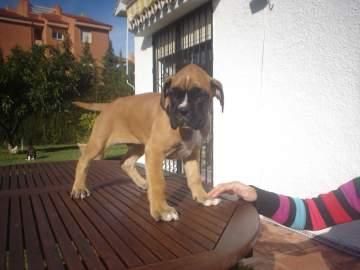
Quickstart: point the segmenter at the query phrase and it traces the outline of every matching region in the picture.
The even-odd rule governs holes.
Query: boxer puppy
[[[110,103],[93,103],[73,102],[78,106],[89,110],[101,112],[95,121],[89,140],[77,164],[75,180],[71,193],[72,198],[84,198],[90,195],[86,182],[87,169],[91,160],[103,154],[105,148],[114,144],[127,144],[130,148],[121,163],[121,167],[139,188],[148,189],[148,197],[150,205],[150,214],[156,220],[170,221],[179,219],[177,211],[166,202],[165,193],[165,182],[162,165],[165,158],[183,160],[187,183],[192,193],[193,199],[206,206],[219,204],[219,199],[210,199],[202,185],[199,165],[200,149],[203,140],[207,137],[210,126],[209,116],[211,103],[211,99],[215,97],[219,100],[223,111],[224,103],[224,97],[221,83],[211,77],[197,65],[189,64],[167,79],[161,93],[149,93],[119,98]],[[137,160],[145,153],[146,181],[138,172],[135,165]]]

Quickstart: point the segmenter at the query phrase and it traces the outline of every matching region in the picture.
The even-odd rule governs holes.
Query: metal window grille
[[[194,63],[199,65],[203,68],[212,76],[213,55],[212,42],[212,6],[211,1],[153,35],[153,50],[154,92],[161,92],[163,84],[167,77],[173,75],[183,66],[190,63]],[[211,106],[211,129],[207,142],[202,145],[200,163],[201,174],[204,182],[212,185],[213,171],[213,161],[212,152],[213,138],[212,127],[213,123],[212,110]],[[169,160],[164,160],[164,170],[171,173],[182,174],[184,173],[181,161]]]

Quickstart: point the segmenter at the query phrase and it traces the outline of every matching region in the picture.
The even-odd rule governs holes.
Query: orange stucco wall
[[[90,45],[91,54],[97,62],[98,64],[102,64],[102,59],[105,53],[108,48],[109,40],[109,36],[107,32],[105,31],[96,30],[85,28],[76,27],[74,36],[75,38],[73,45],[74,43],[74,54],[76,57],[80,57],[82,52],[83,44],[81,40],[81,31],[83,30],[88,31],[92,33],[92,42]]]
[[[0,32],[2,37],[0,39],[0,48],[2,49],[4,57],[10,54],[11,49],[17,45],[24,49],[30,49],[32,45],[32,29],[30,25],[11,23],[0,21]]]
[[[61,45],[62,41],[54,39],[52,35],[54,29],[68,33],[72,44],[72,51],[76,58],[80,57],[82,53],[83,44],[81,40],[81,30],[92,32],[92,40],[90,47],[92,55],[99,65],[101,65],[103,57],[108,47],[109,41],[109,33],[105,30],[88,27],[83,27],[76,25],[76,20],[70,17],[62,16],[62,20],[67,23],[67,29],[59,26],[54,26],[50,24],[46,20],[42,27],[42,43],[46,45],[51,45],[56,47]],[[33,34],[33,26],[19,23],[0,21],[0,33],[2,37],[0,39],[0,47],[3,51],[3,55],[7,56],[12,48],[18,45],[25,49],[30,49],[34,41]]]

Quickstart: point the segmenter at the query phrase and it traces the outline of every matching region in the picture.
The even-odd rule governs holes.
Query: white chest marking
[[[183,159],[189,156],[197,146],[200,146],[202,142],[202,136],[199,130],[195,130],[197,131],[193,131],[192,138],[186,141],[182,141],[179,145],[177,145],[176,149],[169,151],[169,156],[170,158],[179,159]]]

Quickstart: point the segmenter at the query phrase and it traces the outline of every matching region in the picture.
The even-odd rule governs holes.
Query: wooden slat
[[[22,234],[22,230],[21,215],[19,197],[11,198],[10,221],[9,244],[9,270],[16,269],[24,269],[24,254]]]
[[[108,268],[113,269],[126,269],[124,263],[119,259],[105,239],[103,238],[101,234],[90,222],[87,218],[82,212],[74,201],[70,199],[69,193],[60,192],[62,198],[66,206],[71,212],[77,223],[81,228],[86,235],[86,236],[91,242],[95,248],[100,257],[104,260]]]
[[[125,212],[129,218],[130,218],[145,229],[150,233],[157,239],[161,239],[161,243],[174,253],[178,257],[187,255],[192,254],[187,249],[180,245],[165,233],[167,227],[166,227],[164,223],[157,223],[149,216],[148,211],[144,216],[144,212],[140,212],[139,213],[140,209],[136,203],[130,201],[126,198],[120,194],[115,192],[113,189],[107,188],[103,189],[110,194],[119,201],[117,207],[121,210]]]
[[[115,218],[107,209],[108,203],[104,205],[104,204],[99,203],[99,201],[92,200],[88,200],[89,205],[93,208],[102,219],[111,227],[114,232],[117,232],[118,236],[122,239],[133,252],[136,252],[139,257],[144,263],[148,264],[153,263],[160,260],[148,249],[135,237],[117,220]]]
[[[123,224],[125,228],[138,238],[138,240],[142,242],[142,244],[152,251],[152,253],[162,260],[166,260],[176,258],[171,252],[162,245],[151,235],[144,229],[136,223],[127,217],[126,213],[122,212],[117,208],[118,202],[113,198],[109,196],[102,190],[91,195],[103,205],[106,205],[107,209],[115,216],[117,220]]]
[[[69,212],[63,201],[61,200],[60,195],[56,194],[50,194],[51,199],[53,200],[64,224],[68,231],[82,258],[88,269],[98,269],[103,270],[105,268],[99,259],[98,255],[95,250],[90,244],[89,240],[85,236],[81,230],[79,226]]]
[[[206,249],[210,249],[213,248],[218,236],[214,234],[210,236],[205,234],[202,227],[199,230],[199,225],[190,221],[187,214],[186,216],[180,214],[180,218],[178,222],[163,223],[166,225],[160,225],[166,227],[165,232],[168,232],[169,235],[180,235],[185,238],[187,236],[194,241],[202,246]],[[141,203],[139,203],[139,207],[141,207],[141,212],[144,217],[151,222],[154,220],[150,217],[149,206],[148,207],[149,202],[145,196],[140,197],[138,196],[139,199],[141,199]],[[129,196],[125,191],[125,185],[121,185],[123,186],[113,188],[120,192],[122,197],[126,197],[129,201],[133,199],[131,198],[136,196]],[[190,244],[186,241],[185,245],[187,246]],[[179,231],[174,231],[173,228],[174,228]],[[212,236],[215,239],[211,239]]]
[[[24,168],[24,173],[27,180],[27,184],[29,189],[34,188],[36,187],[33,177],[34,177],[33,175],[34,167],[29,165]]]
[[[211,230],[216,233],[221,233],[223,230],[226,223],[225,221],[218,218],[214,218],[214,217],[210,215],[206,215],[201,207],[195,207],[195,211],[193,211],[194,215],[191,215],[191,220],[199,223],[204,225]],[[194,210],[194,204],[189,204],[189,200],[177,200],[172,197],[167,197],[168,201],[175,203],[177,206],[180,201],[179,206],[187,211],[193,209]],[[135,193],[136,197],[144,193],[144,192],[139,190],[133,183],[129,185],[121,185],[121,188],[123,188],[130,192]],[[95,172],[98,174],[101,173],[107,174],[111,174],[114,170],[104,170],[104,168],[101,168]],[[191,195],[187,194],[186,198],[191,198]],[[184,180],[181,180],[181,183],[184,184]],[[213,222],[209,224],[208,220]]]
[[[4,191],[0,192],[0,197],[9,197],[25,195],[38,195],[44,193],[60,191],[66,190],[66,191],[70,190],[70,186],[49,186],[51,187],[32,188],[21,189],[11,190]]]
[[[136,266],[141,265],[141,261],[132,250],[128,248],[128,247],[114,232],[109,226],[109,225],[105,223],[103,219],[97,215],[95,211],[89,206],[88,202],[93,200],[91,197],[86,200],[74,200],[77,204],[87,216],[91,222],[95,225],[100,234],[105,238],[112,248],[114,252],[116,252],[121,259],[125,262],[127,266],[133,267]]]
[[[205,250],[202,246],[188,238],[186,235],[182,235],[177,232],[173,227],[169,226],[169,224],[164,223],[161,225],[166,226],[163,228],[163,232],[180,244],[191,252],[200,252]],[[148,210],[142,212],[142,216],[145,216],[148,221],[152,223],[154,223],[153,219],[149,217],[149,210],[147,209]],[[99,177],[99,170],[98,170],[90,177],[95,177],[93,178]],[[144,205],[148,205],[147,201],[143,202],[142,201],[140,207],[144,207]],[[121,189],[126,185],[125,184],[121,185],[120,186],[120,190]],[[119,185],[115,185],[118,187],[119,187]],[[114,186],[111,188],[115,188],[115,186]],[[128,199],[130,198],[129,196]]]
[[[197,204],[189,204],[192,200],[191,195],[186,196],[184,200],[179,200],[171,195],[167,196],[167,200],[172,204],[176,206],[176,208],[181,209],[181,211],[188,211],[193,215],[187,215],[188,218],[193,222],[205,227],[214,233],[218,234],[222,232],[226,223],[223,220],[217,219],[218,223],[223,223],[224,225],[222,226],[211,223],[205,218],[209,216],[203,210],[204,207]],[[130,193],[131,193],[135,196],[140,196],[140,191],[132,185],[122,185],[121,189],[122,188],[126,189]]]
[[[180,219],[180,221],[170,222],[155,222],[153,218],[150,215],[147,199],[146,202],[144,196],[141,199],[141,201],[137,201],[137,199],[133,199],[133,196],[126,194],[122,188],[124,185],[120,186],[113,187],[113,191],[117,188],[117,191],[121,190],[122,192],[119,193],[119,195],[126,204],[130,207],[134,201],[137,204],[132,207],[135,207],[137,212],[146,220],[151,224],[155,226],[160,226],[163,232],[169,237],[174,240],[178,243],[183,247],[193,253],[205,251],[206,249],[185,234],[183,232],[183,223],[182,222],[183,218]]]
[[[49,165],[47,165],[39,164],[42,172],[43,174],[43,178],[48,180],[48,181],[52,183],[52,185],[57,186],[65,186],[63,182],[64,182],[63,179],[59,178],[54,175],[50,173],[50,174],[48,173],[49,167]],[[58,166],[57,163],[56,166]]]
[[[41,180],[40,169],[37,163],[35,163],[35,165],[34,163],[32,167],[33,169],[33,179],[36,187],[45,187],[45,185],[42,179]]]
[[[185,226],[172,226],[176,229],[179,229],[181,233],[174,231],[171,227],[167,229],[170,236],[177,235],[181,235],[180,243],[187,239],[187,235],[196,243],[191,243],[185,241],[184,245],[188,248],[193,252],[197,252],[203,250],[198,245],[206,248],[207,249],[211,249],[214,245],[218,238],[218,234],[213,234],[214,239],[209,241],[208,236],[209,231],[205,228],[193,222],[193,219],[188,220],[190,215],[185,216],[185,224],[184,221],[184,217],[181,217],[180,221],[176,222],[176,224],[180,223]],[[127,196],[128,192],[124,192],[121,196],[122,198],[127,197],[130,199],[135,198],[141,198],[142,202],[138,205],[143,208],[148,205],[148,201],[144,195],[144,193],[135,188],[133,189],[129,188],[129,186],[135,187],[132,183],[128,185],[119,185],[112,187],[122,192],[125,190],[134,192],[133,196]],[[148,216],[150,215],[147,207],[140,213],[149,219]],[[169,222],[171,223],[167,223],[168,226],[171,226],[175,223]],[[99,175],[99,170],[93,175]],[[216,233],[221,233],[222,229]],[[197,210],[201,210],[198,206]],[[150,219],[150,223],[154,220]],[[198,229],[201,233],[197,233]]]
[[[141,252],[142,261],[143,259],[147,263],[153,263],[159,260],[150,252],[144,248],[136,238],[132,237],[127,230],[123,228],[122,234],[127,244],[128,245],[135,242],[135,246],[133,250],[135,250],[140,253]],[[107,223],[111,226],[114,231],[121,229],[121,224],[118,222],[108,214],[106,214],[106,210],[100,208],[98,204],[97,204],[92,200],[88,200],[88,202],[94,209],[98,210],[97,214],[110,222]],[[128,260],[131,259],[135,256],[130,253],[130,254],[126,251],[119,249],[115,246],[115,250],[118,250],[121,255],[124,256],[124,260],[127,261],[129,265],[133,265],[135,266],[140,264],[140,260],[130,261]],[[102,220],[98,219],[92,222],[98,226],[100,226],[101,230],[104,230],[104,224],[102,224]],[[117,236],[113,237],[113,233],[111,231],[110,235],[107,234],[108,237],[110,237],[111,241],[116,240]],[[97,217],[93,214],[93,218]],[[124,249],[125,245],[121,248]],[[55,174],[57,172],[53,171]]]
[[[223,230],[224,226],[227,224],[224,218],[229,217],[233,211],[235,207],[231,204],[224,205],[224,203],[216,207],[224,211],[218,211],[221,213],[214,213],[211,208],[206,208],[196,212],[195,216],[201,216],[201,219],[206,221],[209,227],[214,229],[214,232],[218,232]],[[182,178],[176,177],[176,180],[169,180],[166,182],[170,185],[168,187],[170,191],[178,191],[178,192],[169,194],[171,195],[168,201],[173,201],[182,202],[181,206],[187,206],[190,210],[194,208],[195,203],[188,203],[192,200],[182,200],[184,196],[191,197],[191,195],[187,189],[184,177]],[[108,174],[114,177],[121,170],[112,170],[102,167],[95,172],[100,172],[100,171],[104,174]],[[123,173],[124,177],[128,177]]]
[[[165,233],[176,241],[191,252],[200,252],[205,250],[204,248],[184,235],[180,235],[175,229],[165,222],[163,225],[164,225],[163,232]],[[146,211],[142,211],[141,214],[147,221],[153,224],[154,224],[154,220],[153,219],[149,217],[149,210],[147,209]],[[93,173],[90,177],[95,177],[100,175],[98,171]],[[139,206],[135,208],[140,209],[144,205],[141,202]],[[111,187],[111,189],[119,187],[119,186],[119,185],[115,185]],[[130,207],[131,207],[131,203],[129,204],[130,200],[127,200],[128,204],[126,204]],[[120,184],[120,190],[122,190],[122,187],[126,185],[125,184],[121,185]],[[120,196],[125,199],[126,198],[121,195]],[[145,206],[149,203],[145,202]],[[139,196],[136,197],[139,198]]]
[[[25,174],[25,169],[23,165],[19,165],[17,166],[18,172],[18,178],[19,188],[22,189],[27,188],[27,186]]]
[[[187,215],[182,215],[179,221],[176,221],[184,225],[189,227],[189,229],[195,230],[210,240],[214,242],[218,241],[218,235],[212,232],[206,228],[201,226],[198,224],[194,223],[190,220],[188,219]],[[141,198],[136,198],[136,200],[141,200],[142,203],[137,202],[138,206],[142,208],[141,212],[144,217],[145,218],[151,222],[153,222],[153,220],[150,216],[149,210],[148,208],[148,204],[145,200],[145,196]],[[131,203],[132,197],[122,190],[121,187],[116,186],[113,188],[122,194],[121,199],[121,200],[125,201],[126,200],[130,205]]]
[[[9,171],[10,181],[10,188],[11,190],[15,190],[18,189],[18,183],[17,174],[16,170],[17,172],[16,166],[11,166],[10,173]]]
[[[146,266],[133,269],[134,270],[159,270],[157,269],[166,270],[209,270],[229,270],[229,267],[224,267],[224,259],[226,262],[226,258],[220,256],[216,253],[212,251],[208,251],[190,256],[179,258],[180,259],[165,262],[161,262],[156,264]],[[235,267],[230,269],[236,269]]]
[[[63,162],[38,164],[30,163],[0,168],[0,269],[27,269],[31,270],[52,269],[120,269],[144,270],[159,269],[169,270],[182,269],[192,270],[203,269],[226,269],[251,249],[256,237],[258,225],[258,215],[251,205],[224,200],[220,205],[213,207],[204,207],[192,200],[190,192],[183,177],[167,176],[167,200],[180,211],[180,220],[171,222],[155,222],[149,212],[149,203],[145,192],[138,190],[130,178],[120,169],[119,161],[95,161],[91,163],[88,178],[92,196],[84,200],[71,200],[69,193],[74,180],[76,161]]]
[[[183,256],[189,255],[191,253],[172,239],[165,234],[160,230],[159,226],[150,221],[145,217],[133,211],[129,206],[129,205],[124,202],[123,198],[117,194],[112,190],[105,188],[100,191],[106,191],[108,197],[110,195],[117,200],[116,207],[126,214],[126,215],[140,226],[159,241],[168,249],[174,254],[178,257]]]
[[[2,187],[3,181],[3,179],[5,175],[4,171],[6,170],[0,169],[0,191],[4,188]]]
[[[28,196],[22,196],[21,199],[22,212],[24,227],[23,225],[24,231],[25,245],[27,262],[28,268],[30,270],[44,269],[44,264],[41,252],[40,244],[38,236],[36,229],[36,224],[34,219],[33,212],[30,199]]]
[[[8,198],[0,198],[0,215],[1,219],[0,226],[0,269],[6,269],[6,247],[8,234],[7,227],[9,220],[8,221],[9,213],[9,205],[10,199]]]
[[[47,166],[41,163],[38,163],[37,165],[38,169],[39,177],[47,188],[51,188],[54,186],[58,186],[58,181],[54,179],[55,178],[51,175],[48,175],[45,169],[46,167]]]
[[[32,196],[32,201],[39,232],[40,234],[40,239],[43,252],[49,269],[64,269],[63,263],[53,235],[43,207],[40,200],[39,196]]]
[[[59,244],[63,258],[67,265],[71,269],[80,269],[78,270],[85,269],[81,262],[80,258],[77,254],[76,250],[72,244],[72,242],[67,233],[54,207],[47,194],[41,194],[40,196],[43,202],[49,220],[52,228],[56,237],[56,239]]]
[[[71,185],[73,182],[74,174],[74,170],[71,165],[73,164],[73,162],[69,163],[69,162],[61,162],[57,163],[48,164],[46,167],[62,171],[67,174],[69,175],[65,177],[64,176],[60,177],[57,177],[58,181],[61,181],[63,185]]]
[[[10,176],[9,172],[11,167],[10,166],[6,166],[6,167],[0,169],[3,170],[2,186],[1,190],[4,191],[8,190],[10,185],[10,179],[9,181]]]

